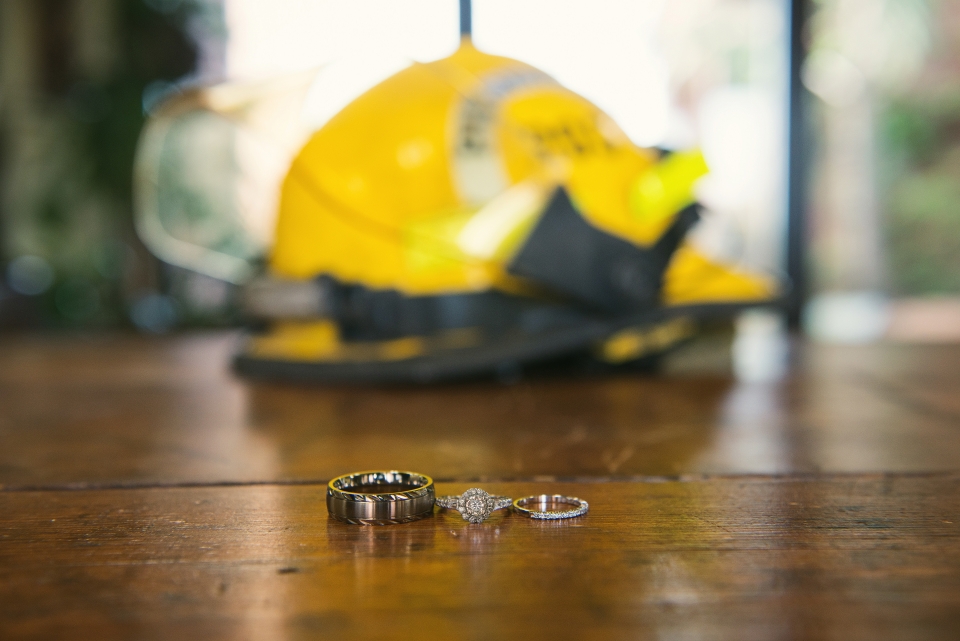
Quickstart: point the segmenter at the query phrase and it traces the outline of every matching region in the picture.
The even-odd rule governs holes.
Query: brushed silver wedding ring
[[[435,489],[432,477],[416,473],[392,470],[359,472],[340,476],[330,481],[327,488],[327,508],[330,516],[345,523],[367,525],[382,525],[404,523],[420,519],[432,514],[435,501]]]
[[[555,520],[579,517],[587,513],[589,506],[587,502],[579,498],[560,495],[534,495],[513,500],[513,507],[515,511],[532,519],[549,520]],[[548,511],[548,508],[557,504],[575,506],[571,509],[558,511]]]

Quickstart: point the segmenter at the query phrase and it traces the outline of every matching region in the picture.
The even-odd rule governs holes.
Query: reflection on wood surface
[[[86,484],[323,480],[350,471],[375,468],[414,469],[443,480],[702,474],[953,470],[960,459],[960,394],[960,346],[929,346],[799,347],[792,375],[780,384],[739,384],[726,374],[686,368],[682,374],[523,380],[513,385],[479,382],[433,387],[318,387],[272,385],[238,380],[227,369],[233,336],[214,334],[152,339],[132,336],[72,337],[7,337],[0,340],[0,483],[8,487]]]
[[[838,638],[848,639],[949,638],[960,626],[960,478],[955,475],[788,478],[761,477],[650,483],[489,483],[484,489],[516,497],[548,490],[585,497],[592,505],[588,516],[547,524],[512,514],[498,514],[479,526],[445,513],[407,525],[374,527],[350,526],[327,520],[323,485],[221,487],[0,493],[0,637],[167,638],[187,633],[190,638],[374,638],[414,629],[428,638],[708,638],[749,639]],[[461,493],[468,484],[439,484],[441,493]]]

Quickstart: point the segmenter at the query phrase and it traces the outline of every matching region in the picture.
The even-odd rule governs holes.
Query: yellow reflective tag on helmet
[[[668,225],[673,215],[696,200],[693,191],[694,183],[709,171],[701,152],[677,152],[671,154],[639,175],[632,185],[629,196],[630,209],[639,224],[647,228],[651,234],[651,242],[657,238]]]

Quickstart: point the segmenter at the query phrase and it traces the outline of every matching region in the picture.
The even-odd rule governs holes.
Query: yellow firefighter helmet
[[[236,362],[239,370],[253,374],[326,380],[426,380],[516,369],[520,365],[579,354],[601,363],[629,363],[661,351],[690,334],[695,320],[705,314],[771,302],[778,294],[773,280],[716,263],[697,251],[684,237],[700,216],[692,186],[708,170],[699,152],[664,153],[636,146],[604,112],[537,69],[519,61],[482,53],[467,38],[450,58],[410,66],[365,92],[314,133],[296,156],[283,182],[275,241],[268,263],[269,279],[255,282],[248,290],[249,307],[272,320],[267,332],[251,337]]]

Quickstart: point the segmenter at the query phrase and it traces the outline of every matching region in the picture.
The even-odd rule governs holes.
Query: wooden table
[[[201,334],[154,339],[122,336],[0,336],[0,639],[280,639],[349,638],[804,639],[960,639],[960,346],[798,347],[791,377],[776,384],[738,384],[718,368],[673,367],[663,375],[459,384],[428,388],[310,387],[255,383],[234,378],[225,367],[235,335]],[[383,467],[419,470],[437,478],[439,493],[459,493],[475,484],[508,496],[555,491],[589,499],[592,511],[581,519],[551,523],[498,513],[482,526],[467,525],[455,512],[400,526],[357,527],[327,520],[323,482],[342,472]]]

